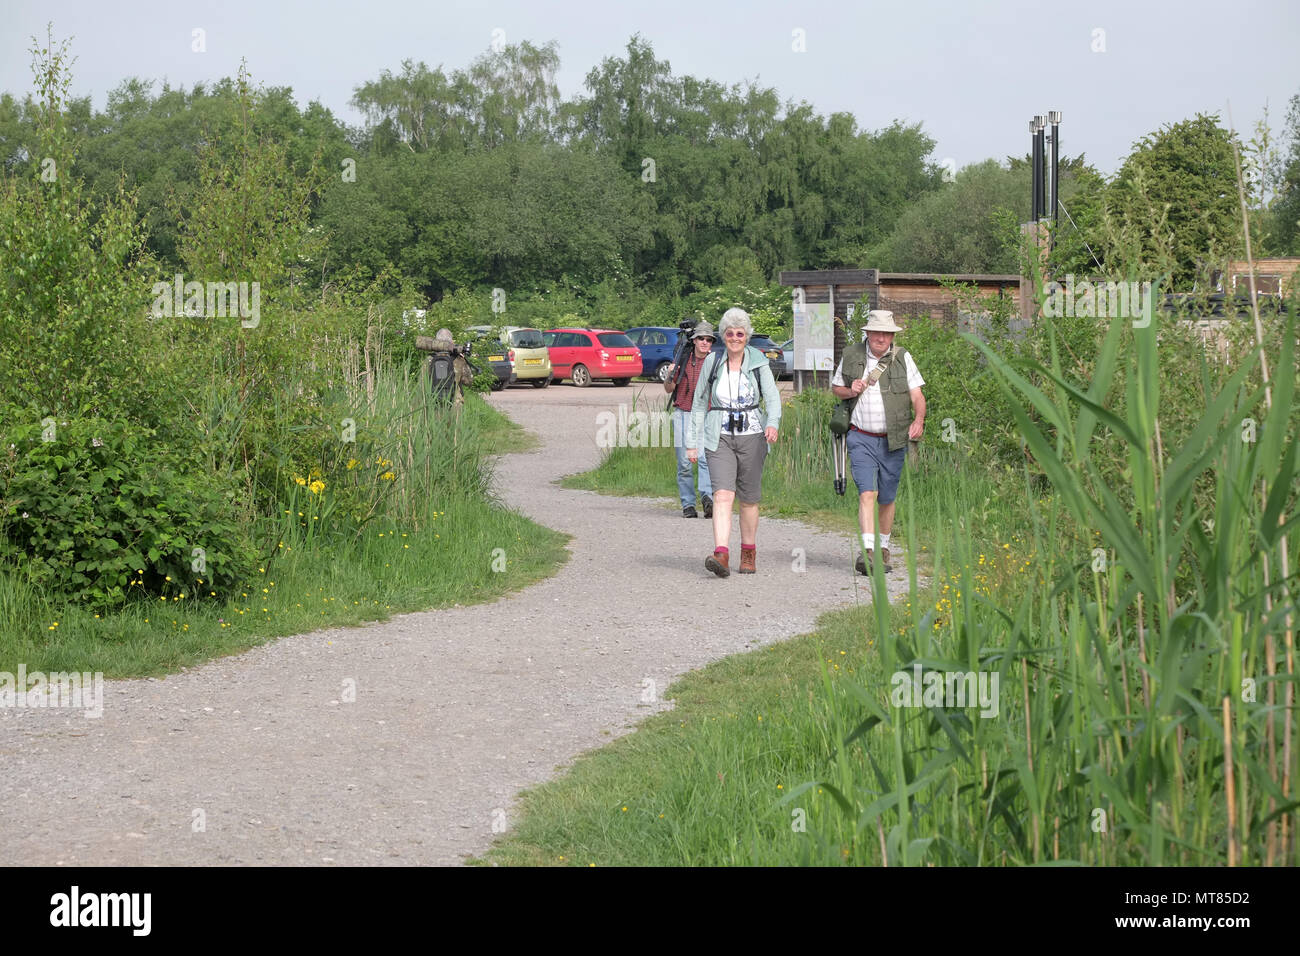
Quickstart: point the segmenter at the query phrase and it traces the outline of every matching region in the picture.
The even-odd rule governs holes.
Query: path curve
[[[660,694],[679,675],[721,657],[811,630],[818,613],[855,601],[847,540],[787,520],[760,519],[758,574],[718,580],[702,568],[711,544],[708,522],[682,519],[674,501],[616,498],[558,488],[552,480],[596,465],[597,414],[644,392],[640,403],[663,392],[651,384],[618,389],[601,383],[591,387],[511,388],[490,401],[543,440],[541,449],[504,457],[497,466],[497,493],[534,520],[572,535],[570,560],[556,576],[491,604],[400,615],[387,622],[294,636],[167,677],[107,682],[101,719],[66,710],[0,709],[0,829],[9,865],[290,865],[455,864],[488,848],[500,827],[509,826],[516,792],[552,777],[575,756],[620,734],[663,704],[642,703],[650,681]],[[906,591],[906,574],[896,569],[889,582],[892,594]],[[792,571],[792,550],[806,554],[806,572]],[[355,702],[342,700],[346,680],[355,681]],[[871,600],[865,579],[858,579],[859,601]]]

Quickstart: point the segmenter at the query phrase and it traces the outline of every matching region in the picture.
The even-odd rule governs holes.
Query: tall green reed
[[[1294,862],[1293,755],[1284,746],[1296,718],[1288,703],[1295,682],[1290,626],[1295,610],[1295,575],[1283,573],[1286,531],[1295,523],[1296,443],[1286,424],[1294,393],[1294,322],[1284,335],[1272,405],[1260,412],[1261,389],[1247,387],[1257,356],[1224,374],[1194,426],[1175,448],[1161,437],[1160,326],[1131,330],[1117,320],[1105,335],[1091,382],[1070,380],[1051,342],[1049,365],[1010,361],[974,339],[1011,402],[1018,429],[1052,490],[1039,499],[1026,472],[1025,507],[1032,513],[1033,560],[992,588],[982,574],[992,528],[968,520],[977,504],[957,480],[946,494],[924,498],[917,520],[937,531],[935,582],[951,582],[925,614],[913,586],[911,618],[888,606],[881,580],[873,580],[876,677],[832,695],[841,741],[823,779],[808,783],[827,790],[840,811],[819,837],[821,846],[853,846],[852,859],[893,864],[942,863],[1246,864]],[[998,675],[998,709],[991,718],[954,706],[903,707],[889,694],[893,676],[918,666],[926,673],[981,672]],[[1120,489],[1093,457],[1108,442],[1120,444],[1128,487]],[[1259,416],[1258,441],[1243,441],[1242,420]],[[1123,416],[1109,410],[1116,390],[1123,392]],[[1281,633],[1288,652],[1284,663],[1275,644]]]

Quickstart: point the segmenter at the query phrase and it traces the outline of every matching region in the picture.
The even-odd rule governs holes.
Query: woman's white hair
[[[727,330],[733,328],[742,329],[746,334],[746,341],[753,337],[753,330],[749,314],[739,307],[733,307],[726,311],[719,322],[718,333],[719,338],[724,337]]]

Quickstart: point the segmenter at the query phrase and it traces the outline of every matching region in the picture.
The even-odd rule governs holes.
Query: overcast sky
[[[851,111],[863,128],[880,129],[895,119],[921,124],[937,144],[932,159],[958,165],[1029,152],[1028,121],[1036,113],[1063,110],[1062,151],[1072,156],[1082,152],[1104,173],[1113,173],[1137,139],[1167,123],[1218,111],[1226,126],[1229,101],[1238,132],[1252,129],[1267,102],[1275,130],[1280,130],[1289,99],[1300,90],[1300,4],[1294,0],[1037,2],[1033,0],[912,0],[858,3],[682,0],[451,3],[414,0],[326,0],[319,2],[152,0],[128,4],[105,0],[0,0],[0,90],[22,95],[32,90],[30,42],[52,20],[56,39],[72,37],[74,95],[91,95],[98,109],[121,79],[133,75],[187,86],[233,74],[244,56],[256,83],[292,87],[302,106],[316,98],[351,125],[362,119],[348,104],[354,87],[411,58],[450,70],[466,66],[489,47],[495,29],[504,31],[505,43],[557,41],[562,65],[557,81],[565,98],[582,91],[585,75],[604,57],[622,55],[629,37],[639,32],[678,75],[706,77],[728,84],[755,78],[787,100],[807,100],[821,113]],[[203,29],[206,52],[192,51],[194,29]]]

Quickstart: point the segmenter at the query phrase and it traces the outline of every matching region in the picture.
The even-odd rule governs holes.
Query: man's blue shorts
[[[847,448],[853,479],[860,493],[875,490],[878,494],[877,502],[885,506],[895,500],[907,451],[907,446],[891,452],[888,447],[888,438],[871,436],[857,430],[849,430],[847,437]]]

